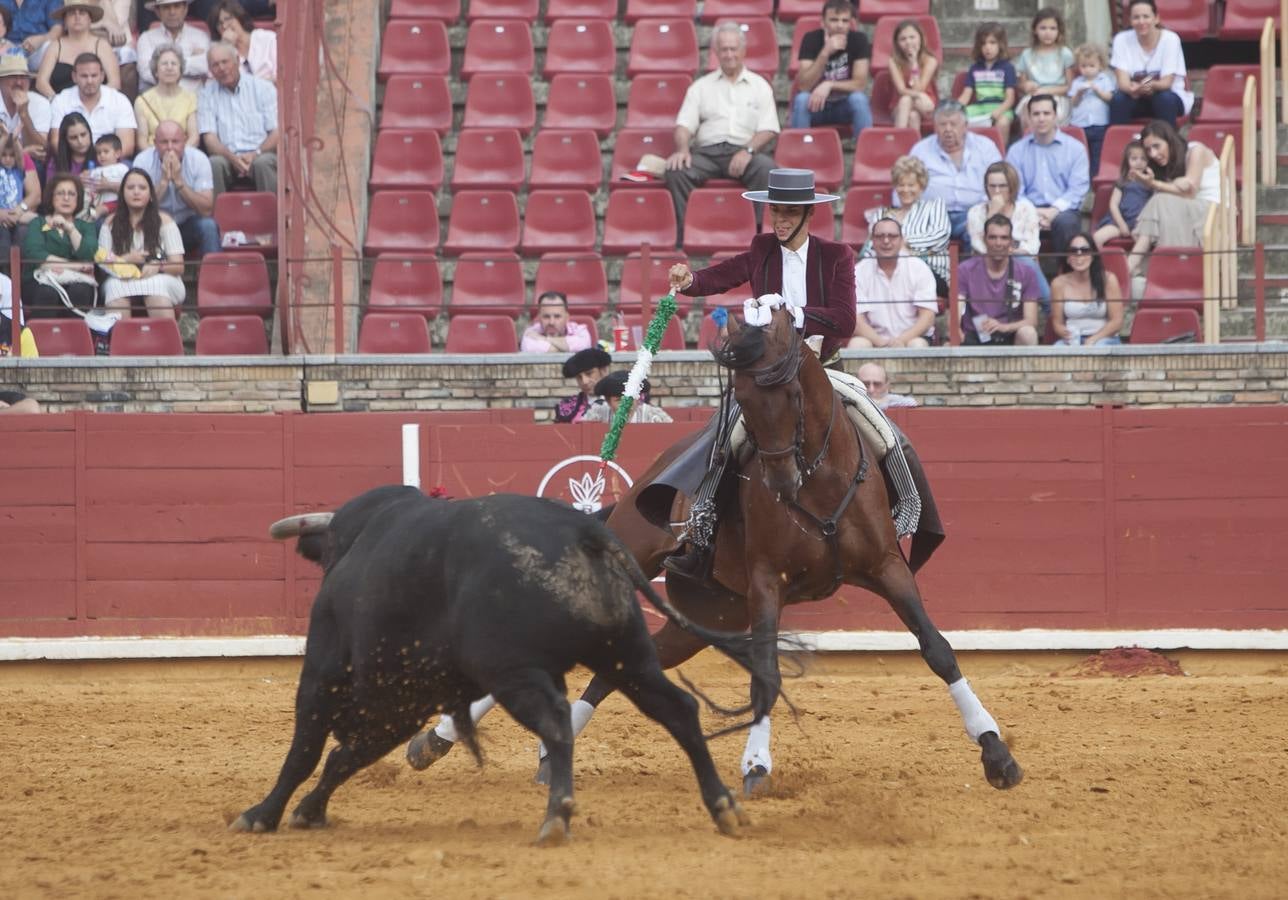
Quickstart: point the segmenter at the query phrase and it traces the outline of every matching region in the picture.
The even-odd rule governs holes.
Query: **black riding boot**
[[[691,544],[685,544],[683,553],[679,553],[666,557],[661,564],[664,569],[674,574],[699,583],[706,582],[711,575],[713,552],[711,545],[701,547]]]

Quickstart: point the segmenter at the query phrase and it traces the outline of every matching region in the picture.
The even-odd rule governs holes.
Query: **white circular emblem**
[[[586,454],[570,457],[558,463],[547,472],[539,484],[536,495],[540,497],[563,500],[587,515],[599,512],[607,502],[614,503],[632,487],[633,481],[627,472],[614,461],[608,461],[606,467],[602,468],[600,456]]]

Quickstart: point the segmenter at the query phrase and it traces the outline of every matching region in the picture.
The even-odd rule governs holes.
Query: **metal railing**
[[[1275,22],[1268,17],[1264,23],[1259,43],[1259,54],[1262,120],[1261,125],[1261,183],[1268,186],[1277,184],[1277,154],[1275,143],[1277,128],[1277,106],[1275,102],[1276,68],[1275,55]],[[1285,105],[1284,119],[1288,122],[1288,106]],[[1280,0],[1283,6],[1288,8],[1288,0]],[[1280,28],[1283,34],[1288,36],[1288,30]],[[1288,78],[1288,67],[1284,68],[1284,75]],[[1288,104],[1288,95],[1284,102]]]

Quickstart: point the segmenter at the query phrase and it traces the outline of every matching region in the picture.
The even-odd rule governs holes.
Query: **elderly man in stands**
[[[666,161],[665,181],[673,198],[678,222],[677,245],[681,244],[687,200],[692,191],[714,176],[738,179],[749,191],[766,190],[773,159],[761,151],[773,141],[780,129],[773,89],[766,80],[745,68],[746,38],[737,23],[727,22],[716,27],[711,36],[720,68],[698,78],[688,89],[677,118],[674,136],[675,150]]]
[[[39,164],[38,168],[43,171],[43,165],[47,156],[47,140],[50,129],[51,113],[49,101],[31,89],[31,77],[25,56],[20,53],[8,53],[0,56],[0,126],[4,132],[18,136],[24,152]]]
[[[66,115],[75,112],[84,116],[89,124],[93,141],[97,140],[107,134],[115,134],[121,141],[121,156],[128,159],[135,155],[137,122],[132,105],[123,93],[105,84],[103,64],[94,53],[83,53],[76,57],[73,66],[74,85],[58,93],[51,102],[51,114],[49,140],[51,150],[57,147],[59,126]]]
[[[930,177],[924,196],[929,199],[942,198],[946,206],[952,227],[951,238],[960,241],[966,235],[967,215],[971,207],[987,199],[984,189],[984,178],[987,167],[1002,158],[997,146],[992,140],[967,130],[967,119],[962,105],[954,100],[942,100],[934,111],[935,134],[920,140],[909,152],[924,164]]]
[[[860,367],[857,374],[872,400],[882,409],[917,407],[917,401],[909,396],[890,392],[890,380],[885,368],[880,363],[867,363]]]
[[[152,179],[161,210],[169,214],[177,224],[184,243],[185,255],[194,256],[217,252],[220,248],[219,229],[213,218],[214,196],[211,163],[204,153],[186,144],[186,132],[179,123],[164,120],[157,127],[152,146],[140,153],[134,162],[134,166],[147,172]]]
[[[162,46],[176,45],[182,54],[184,75],[180,84],[195,93],[204,85],[207,74],[207,54],[210,44],[209,34],[205,30],[186,23],[190,5],[189,0],[149,0],[144,6],[156,12],[162,27],[145,30],[139,35],[137,45],[140,93],[156,86],[156,79],[151,70],[151,58]]]
[[[223,42],[215,42],[206,56],[211,77],[200,93],[198,111],[198,127],[212,165],[215,195],[225,192],[232,181],[238,178],[252,178],[255,190],[276,193],[278,160],[277,93],[273,84],[241,71],[237,50]]]
[[[1037,207],[1040,229],[1049,232],[1054,249],[1062,253],[1074,235],[1081,231],[1081,205],[1090,188],[1090,173],[1087,149],[1082,142],[1057,128],[1056,101],[1051,94],[1039,93],[1030,99],[1027,109],[1032,131],[1009,147],[1006,159],[1019,173],[1023,187],[1022,195]]]
[[[530,353],[561,352],[577,352],[591,347],[594,342],[590,333],[585,325],[570,320],[566,297],[563,293],[556,291],[547,291],[538,298],[538,306],[535,321],[523,332],[520,351]]]
[[[938,308],[934,276],[928,265],[921,259],[901,252],[902,236],[900,223],[892,217],[883,217],[874,224],[871,234],[875,256],[860,260],[855,268],[856,322],[854,336],[849,343],[850,348],[925,348],[933,337],[934,317]]]

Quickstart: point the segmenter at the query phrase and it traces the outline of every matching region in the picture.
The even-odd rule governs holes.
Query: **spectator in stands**
[[[91,27],[92,31],[109,42],[116,58],[121,79],[121,91],[132,101],[138,94],[138,80],[137,55],[132,24],[134,0],[100,0],[104,13],[103,18]]]
[[[73,307],[87,312],[95,306],[96,282],[93,276],[93,264],[98,245],[95,225],[77,217],[84,207],[84,188],[79,178],[68,173],[57,173],[47,180],[39,215],[29,224],[23,246],[24,270],[23,294],[25,307],[32,316],[56,317],[65,313],[63,295]]]
[[[206,255],[220,250],[220,233],[213,216],[214,198],[212,166],[205,154],[185,142],[183,128],[174,121],[162,121],[155,131],[152,147],[141,152],[135,160],[135,167],[147,172],[155,185],[160,207],[177,225],[187,254],[191,256]]]
[[[1059,274],[1052,283],[1052,327],[1058,338],[1056,345],[1067,346],[1115,345],[1122,342],[1118,336],[1124,321],[1123,293],[1115,275],[1106,271],[1090,234],[1081,231],[1071,239]]]
[[[21,392],[4,390],[0,392],[0,414],[33,414],[41,412],[41,407],[35,399],[28,397]]]
[[[87,194],[87,208],[86,219],[99,220],[115,211],[121,182],[130,167],[122,161],[120,140],[115,134],[106,134],[95,142],[96,167],[86,173],[88,181],[83,177]]]
[[[970,257],[959,266],[960,299],[967,301],[962,322],[963,342],[968,345],[1036,345],[1038,341],[1037,329],[1038,287],[1031,267],[1017,264],[1011,257],[1013,239],[1010,219],[998,213],[985,222],[986,255]]]
[[[928,49],[924,31],[916,19],[905,19],[898,24],[893,33],[889,73],[895,94],[891,111],[894,126],[920,130],[923,116],[931,115],[938,100],[936,80],[940,62]]]
[[[136,122],[131,104],[121,92],[103,83],[103,68],[101,60],[95,55],[87,53],[77,57],[74,67],[75,85],[57,94],[51,104],[51,123],[50,140],[54,145],[52,149],[57,150],[58,129],[63,119],[70,113],[80,113],[88,121],[93,141],[107,133],[116,133],[121,139],[124,157],[129,158],[134,155],[136,140]]]
[[[40,181],[34,163],[23,152],[17,136],[10,134],[0,134],[0,267],[8,268],[10,246],[15,243],[21,245],[25,235],[26,227],[33,218],[41,197]]]
[[[1006,158],[1018,171],[1023,187],[1023,194],[1037,208],[1040,230],[1049,232],[1052,244],[1057,252],[1063,252],[1073,234],[1081,230],[1081,206],[1090,188],[1090,173],[1087,149],[1082,142],[1058,129],[1055,99],[1049,95],[1037,94],[1031,98],[1028,110],[1032,130],[1008,148]]]
[[[566,295],[558,291],[547,291],[538,298],[536,320],[524,331],[521,342],[521,352],[535,353],[550,352],[576,352],[589,348],[595,342],[586,326],[570,320]]]
[[[1037,95],[1050,95],[1055,101],[1057,125],[1067,123],[1069,118],[1069,101],[1067,96],[1073,76],[1074,58],[1072,51],[1066,46],[1065,21],[1057,9],[1047,7],[1036,12],[1031,24],[1031,45],[1022,52],[1015,66],[1019,78],[1018,86],[1021,97],[1016,109],[1024,130],[1030,129],[1027,111],[1028,103]]]
[[[1153,120],[1142,129],[1141,139],[1150,162],[1149,168],[1132,172],[1131,177],[1154,192],[1141,212],[1134,231],[1135,241],[1129,257],[1129,270],[1133,276],[1144,273],[1142,262],[1151,246],[1197,246],[1203,243],[1203,228],[1210,206],[1220,201],[1220,167],[1218,158],[1211,149],[1199,142],[1185,142],[1173,126],[1163,120]]]
[[[148,64],[156,84],[135,101],[134,108],[138,125],[138,147],[151,145],[154,131],[160,122],[167,120],[179,123],[185,130],[187,143],[195,147],[198,141],[197,114],[198,102],[196,94],[183,85],[182,80],[187,62],[176,45],[163,45],[152,54]]]
[[[251,16],[257,18],[274,16],[276,12],[276,0],[242,0],[242,5]],[[192,18],[205,21],[217,0],[192,0],[189,13]],[[146,31],[158,18],[145,2],[139,13],[138,25],[140,32]]]
[[[563,378],[575,378],[580,392],[557,402],[555,410],[555,423],[575,423],[581,421],[589,409],[594,398],[594,389],[601,379],[608,374],[612,364],[612,357],[606,352],[595,345],[574,354],[564,362],[562,369]]]
[[[965,85],[957,100],[964,106],[969,125],[999,127],[1009,130],[1013,117],[1018,79],[1014,67],[1008,58],[1009,50],[1004,26],[996,22],[984,22],[976,31],[973,50],[974,61],[967,71]]]
[[[1155,0],[1133,0],[1128,9],[1131,28],[1114,36],[1110,60],[1118,86],[1110,103],[1112,124],[1125,124],[1142,117],[1163,120],[1174,127],[1181,116],[1188,114],[1193,104],[1193,94],[1186,89],[1187,69],[1180,39],[1176,33],[1160,26]]]
[[[804,34],[798,55],[802,65],[796,77],[789,127],[796,128],[835,124],[849,124],[854,138],[873,121],[866,89],[868,85],[871,50],[867,36],[861,30],[853,29],[854,7],[850,0],[826,0],[822,12],[822,28]]]
[[[52,40],[62,33],[62,25],[53,13],[61,6],[60,0],[0,0],[0,4],[12,15],[12,24],[8,30],[7,39],[19,45],[27,57],[30,72],[35,73]]]
[[[1154,192],[1132,173],[1145,173],[1149,166],[1149,160],[1142,141],[1131,141],[1124,148],[1120,171],[1120,177],[1114,185],[1109,198],[1109,211],[1097,224],[1093,236],[1098,249],[1102,249],[1107,242],[1115,238],[1130,238],[1142,212]]]
[[[929,266],[935,280],[937,296],[948,297],[949,260],[948,247],[952,226],[943,199],[924,196],[930,176],[921,160],[913,156],[904,156],[895,161],[891,171],[894,193],[900,204],[894,207],[883,206],[865,211],[870,231],[880,218],[893,218],[900,226],[902,234],[902,250],[919,258]],[[870,236],[861,251],[862,258],[874,255],[874,243]]]
[[[682,244],[685,211],[689,194],[712,177],[729,177],[739,181],[750,190],[764,190],[774,161],[761,151],[775,139],[780,127],[772,88],[764,78],[745,68],[746,38],[737,24],[726,22],[713,29],[712,38],[721,68],[698,78],[688,89],[678,115],[674,135],[675,152],[668,158],[664,178],[674,201],[678,221],[677,246]]]
[[[140,90],[144,92],[161,83],[160,75],[153,63],[153,57],[163,48],[172,46],[178,48],[181,61],[182,86],[194,94],[202,88],[208,73],[206,56],[211,39],[205,30],[186,23],[190,5],[189,0],[149,0],[144,7],[155,11],[162,24],[162,28],[143,30],[138,39],[138,62]],[[140,143],[147,143],[141,136]]]
[[[917,401],[912,397],[895,393],[890,391],[890,379],[883,365],[870,361],[859,368],[857,375],[870,397],[880,409],[917,407]]]
[[[142,169],[130,169],[121,183],[121,205],[102,225],[99,234],[99,246],[107,252],[108,276],[103,286],[106,308],[119,311],[129,318],[132,298],[143,297],[149,317],[175,319],[175,310],[185,300],[183,243],[174,220],[161,211],[151,178]],[[127,263],[131,268],[117,267],[117,263]]]
[[[110,43],[92,32],[91,25],[101,20],[105,14],[98,2],[73,2],[65,4],[53,14],[61,21],[62,32],[54,41],[52,50],[44,55],[37,74],[36,88],[39,93],[51,99],[61,92],[75,86],[74,64],[79,58],[87,54],[97,58],[103,71],[103,82],[112,88],[119,90],[121,86],[119,65]]]
[[[236,50],[226,43],[215,42],[208,53],[208,63],[212,78],[203,88],[198,107],[198,128],[211,161],[216,195],[224,192],[235,178],[251,178],[257,191],[277,193],[277,150],[279,138],[277,126],[277,92],[272,84],[255,76],[242,74]]]
[[[874,224],[871,234],[876,257],[861,259],[855,268],[856,320],[854,336],[849,342],[850,348],[893,347],[925,348],[933,341],[934,318],[938,308],[934,275],[920,258],[901,252],[902,236],[899,222],[891,217],[883,217]]]
[[[1088,144],[1090,170],[1093,178],[1099,170],[1101,150],[1110,119],[1110,104],[1115,86],[1114,78],[1108,71],[1108,63],[1104,48],[1098,44],[1087,43],[1080,46],[1075,53],[1078,73],[1069,87],[1069,101],[1072,105],[1070,124],[1082,128]]]
[[[581,421],[608,423],[612,421],[621,403],[629,376],[629,372],[622,370],[612,372],[597,382],[593,389],[594,394],[600,398],[593,403]],[[645,423],[669,423],[674,420],[667,412],[649,402],[650,394],[650,385],[648,379],[643,378],[641,385],[640,397],[634,401],[627,422],[632,424]]]
[[[26,57],[20,52],[0,54],[0,126],[6,133],[17,135],[22,143],[24,152],[38,164],[43,165],[47,156],[47,141],[50,128],[50,104],[46,98],[30,90],[31,76],[27,67]]]
[[[968,131],[966,116],[962,105],[954,100],[943,100],[936,108],[934,116],[935,134],[921,140],[911,148],[910,154],[923,162],[928,174],[926,198],[942,200],[946,207],[951,225],[951,237],[958,241],[966,234],[967,217],[970,207],[986,199],[982,189],[985,171],[989,165],[1001,159],[1001,154],[994,142],[986,137]]]
[[[6,7],[0,5],[0,55],[15,53],[22,53],[21,47],[7,38],[13,26],[13,13]],[[25,62],[25,54],[23,56]]]
[[[54,151],[49,157],[46,169],[46,182],[54,173],[63,172],[78,176],[96,165],[93,150],[93,138],[89,123],[83,115],[74,111],[64,116],[58,126],[58,138],[54,146]]]
[[[967,228],[972,250],[981,255],[987,252],[984,236],[985,224],[992,216],[1000,214],[1011,220],[1013,242],[1012,259],[1032,268],[1038,283],[1043,307],[1048,306],[1050,301],[1050,286],[1035,257],[1040,248],[1040,228],[1038,211],[1031,201],[1018,194],[1020,182],[1017,170],[1008,162],[1000,161],[991,165],[985,172],[984,185],[988,200],[973,206],[969,212]]]
[[[219,0],[208,15],[210,32],[235,48],[244,74],[256,76],[270,82],[275,82],[277,74],[277,49],[276,32],[270,29],[256,29],[252,18],[237,0]]]

